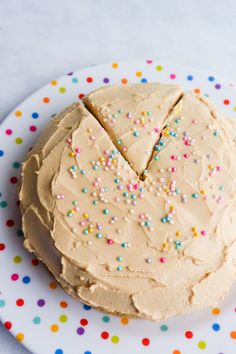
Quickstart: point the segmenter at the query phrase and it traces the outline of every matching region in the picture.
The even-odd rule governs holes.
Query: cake
[[[37,255],[67,292],[84,303],[109,313],[158,321],[176,315],[215,305],[227,294],[236,277],[236,181],[234,122],[220,114],[212,104],[203,97],[190,92],[184,93],[180,86],[150,83],[101,88],[84,97],[84,105],[73,104],[51,120],[22,165],[22,176],[19,194],[26,248]]]

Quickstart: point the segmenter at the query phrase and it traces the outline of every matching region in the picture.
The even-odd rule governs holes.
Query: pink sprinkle
[[[166,263],[167,262],[167,258],[165,257],[161,257],[160,260],[161,263]]]
[[[136,191],[139,187],[139,186],[136,182],[133,186]]]
[[[80,224],[81,226],[85,226],[85,222],[83,221],[81,221]]]
[[[156,133],[160,133],[160,128],[154,128],[154,130]]]
[[[201,235],[205,236],[206,234],[206,230],[201,230]]]
[[[75,151],[77,152],[75,153],[80,153],[81,152],[81,148],[80,147],[76,147]]]
[[[81,209],[77,206],[78,207],[74,207],[74,210],[77,212]]]
[[[173,160],[177,160],[177,155],[172,155],[171,158]]]
[[[198,124],[198,123],[197,119],[195,119],[191,122],[194,124]]]
[[[107,242],[110,246],[111,245],[113,244],[113,240],[112,239],[108,239]]]
[[[130,112],[127,113],[127,117],[129,120],[132,116],[132,113]]]
[[[172,167],[171,170],[171,172],[176,172],[177,170],[177,168],[176,167]]]
[[[183,154],[184,158],[189,158],[189,154],[185,154],[187,153]]]
[[[129,149],[127,147],[123,147],[123,151],[125,152]]]
[[[139,197],[141,199],[145,198],[144,197],[144,194],[140,194]]]
[[[143,213],[139,215],[139,217],[142,221],[145,217],[145,216]]]
[[[219,171],[221,171],[222,167],[221,169],[221,166],[216,166],[216,170]]]

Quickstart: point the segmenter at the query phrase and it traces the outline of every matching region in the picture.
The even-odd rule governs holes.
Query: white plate
[[[217,309],[210,309],[185,316],[176,317],[161,323],[154,323],[142,320],[130,320],[106,315],[76,301],[67,295],[57,284],[42,264],[37,265],[36,259],[22,248],[21,218],[17,205],[16,187],[20,172],[20,163],[24,158],[27,151],[34,143],[41,130],[53,115],[59,112],[66,106],[79,99],[88,92],[103,85],[133,82],[157,81],[182,84],[185,90],[199,90],[217,104],[218,108],[227,114],[236,117],[236,92],[233,85],[222,83],[218,78],[189,69],[150,60],[115,63],[89,67],[75,72],[53,81],[30,96],[11,113],[0,126],[0,221],[1,225],[0,238],[0,318],[13,335],[34,353],[43,354],[121,354],[144,353],[167,354],[197,354],[201,353],[212,354],[236,354],[236,348],[236,286]]]

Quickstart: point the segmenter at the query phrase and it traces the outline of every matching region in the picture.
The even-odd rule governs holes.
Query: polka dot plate
[[[33,145],[41,130],[48,122],[51,117],[73,102],[82,99],[83,95],[101,86],[112,84],[126,84],[130,82],[145,83],[151,81],[182,84],[185,90],[192,90],[196,93],[200,92],[214,101],[220,110],[236,118],[236,91],[232,84],[224,83],[212,74],[199,73],[195,70],[162,63],[152,60],[141,61],[119,62],[90,67],[66,75],[60,79],[54,80],[36,92],[19,105],[0,125],[0,278],[0,317],[5,327],[24,345],[35,354],[121,354],[144,353],[167,354],[236,354],[236,285],[218,307],[197,312],[189,315],[176,317],[159,323],[110,316],[92,309],[69,297],[55,281],[43,265],[36,258],[25,251],[22,245],[23,237],[21,229],[21,221],[16,192],[20,171],[20,166],[29,148]]]

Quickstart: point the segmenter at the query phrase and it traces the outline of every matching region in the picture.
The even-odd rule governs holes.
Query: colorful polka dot
[[[214,323],[212,326],[212,329],[215,331],[219,331],[220,329],[220,325],[218,323]]]
[[[193,76],[192,75],[188,75],[187,78],[188,81],[192,81],[193,80]]]
[[[123,325],[127,325],[129,323],[129,319],[126,317],[124,317],[120,319],[120,321]]]
[[[59,90],[60,93],[65,93],[66,92],[66,88],[64,87],[60,87]]]
[[[86,81],[89,83],[92,83],[93,82],[93,78],[91,77],[87,77]]]
[[[52,80],[51,83],[52,86],[56,86],[57,84],[57,80]]]
[[[164,68],[160,65],[157,65],[156,68],[157,71],[162,71],[163,69]]]
[[[22,144],[23,140],[21,137],[17,137],[15,140],[15,143],[19,145],[20,144]]]
[[[77,334],[79,335],[83,335],[85,331],[83,327],[79,327],[78,329],[77,327]]]
[[[65,301],[61,301],[60,303],[60,307],[65,308],[69,307],[68,306],[68,303]]]
[[[199,349],[204,350],[207,346],[206,342],[204,341],[200,341],[198,344]]]
[[[0,204],[1,209],[2,208],[6,208],[7,206],[7,202],[5,201],[1,201]]]
[[[4,151],[0,149],[0,156],[1,158],[4,154]]]
[[[118,344],[119,342],[119,337],[117,335],[113,335],[111,338],[111,342],[114,344]]]
[[[44,299],[40,299],[37,301],[37,305],[40,307],[43,307],[45,304],[45,300]]]
[[[185,336],[188,340],[189,339],[193,338],[193,332],[191,331],[187,331],[185,332]]]
[[[168,331],[168,326],[166,325],[161,325],[160,328],[161,331],[164,332]]]
[[[10,129],[6,129],[5,131],[6,135],[11,135],[12,134],[12,130]]]
[[[55,282],[50,282],[49,285],[50,288],[53,289],[53,290],[57,288],[57,283]]]
[[[213,308],[212,310],[212,314],[215,315],[219,315],[220,313],[221,312],[219,308]]]
[[[41,318],[39,316],[35,316],[32,321],[35,325],[42,323],[41,322]]]
[[[63,314],[61,316],[60,314],[59,320],[62,324],[63,323],[67,322],[68,318],[67,315]]]
[[[236,331],[231,331],[230,333],[230,337],[235,340],[236,338]]]
[[[59,328],[60,327],[56,324],[52,324],[50,328],[52,332],[55,332],[53,333],[58,332]]]
[[[22,307],[24,304],[24,300],[21,298],[20,298],[16,300],[16,304],[18,307]]]
[[[0,243],[0,251],[4,251],[6,247],[7,246],[3,243]]]
[[[13,261],[16,265],[17,264],[21,263],[22,259],[22,257],[20,256],[14,256]]]
[[[7,321],[4,323],[4,327],[8,330],[10,330],[12,327],[12,323],[9,321]]]
[[[24,334],[22,333],[17,333],[16,336],[16,340],[20,342],[22,342],[24,339]]]
[[[105,316],[102,317],[103,322],[108,323],[110,322],[110,317],[105,315]]]
[[[119,64],[117,63],[113,63],[112,66],[113,69],[117,69],[119,66]]]
[[[22,282],[25,284],[29,284],[31,280],[32,279],[28,276],[25,276],[22,278]]]
[[[91,310],[91,306],[85,304],[84,303],[83,308],[87,311]]]
[[[39,115],[37,112],[33,112],[31,115],[33,119],[38,119]]]
[[[105,331],[104,330],[101,334],[101,338],[105,340],[109,338],[109,333]]]
[[[12,164],[13,168],[17,169],[21,167],[19,166],[21,166],[19,162],[15,162]]]
[[[50,101],[49,97],[44,97],[43,100],[44,103],[48,104]]]
[[[0,308],[3,308],[6,304],[5,300],[1,299],[0,300]]]
[[[170,79],[174,80],[176,77],[176,75],[174,74],[170,74]]]
[[[16,111],[15,112],[15,116],[17,117],[21,117],[22,116],[22,112],[18,110]]]
[[[72,81],[71,79],[72,83],[76,84],[77,82],[78,84],[79,79],[78,81],[78,78],[74,77],[73,79],[72,77]]]
[[[142,345],[145,346],[149,346],[150,344],[150,339],[148,338],[143,338],[142,341]]]

